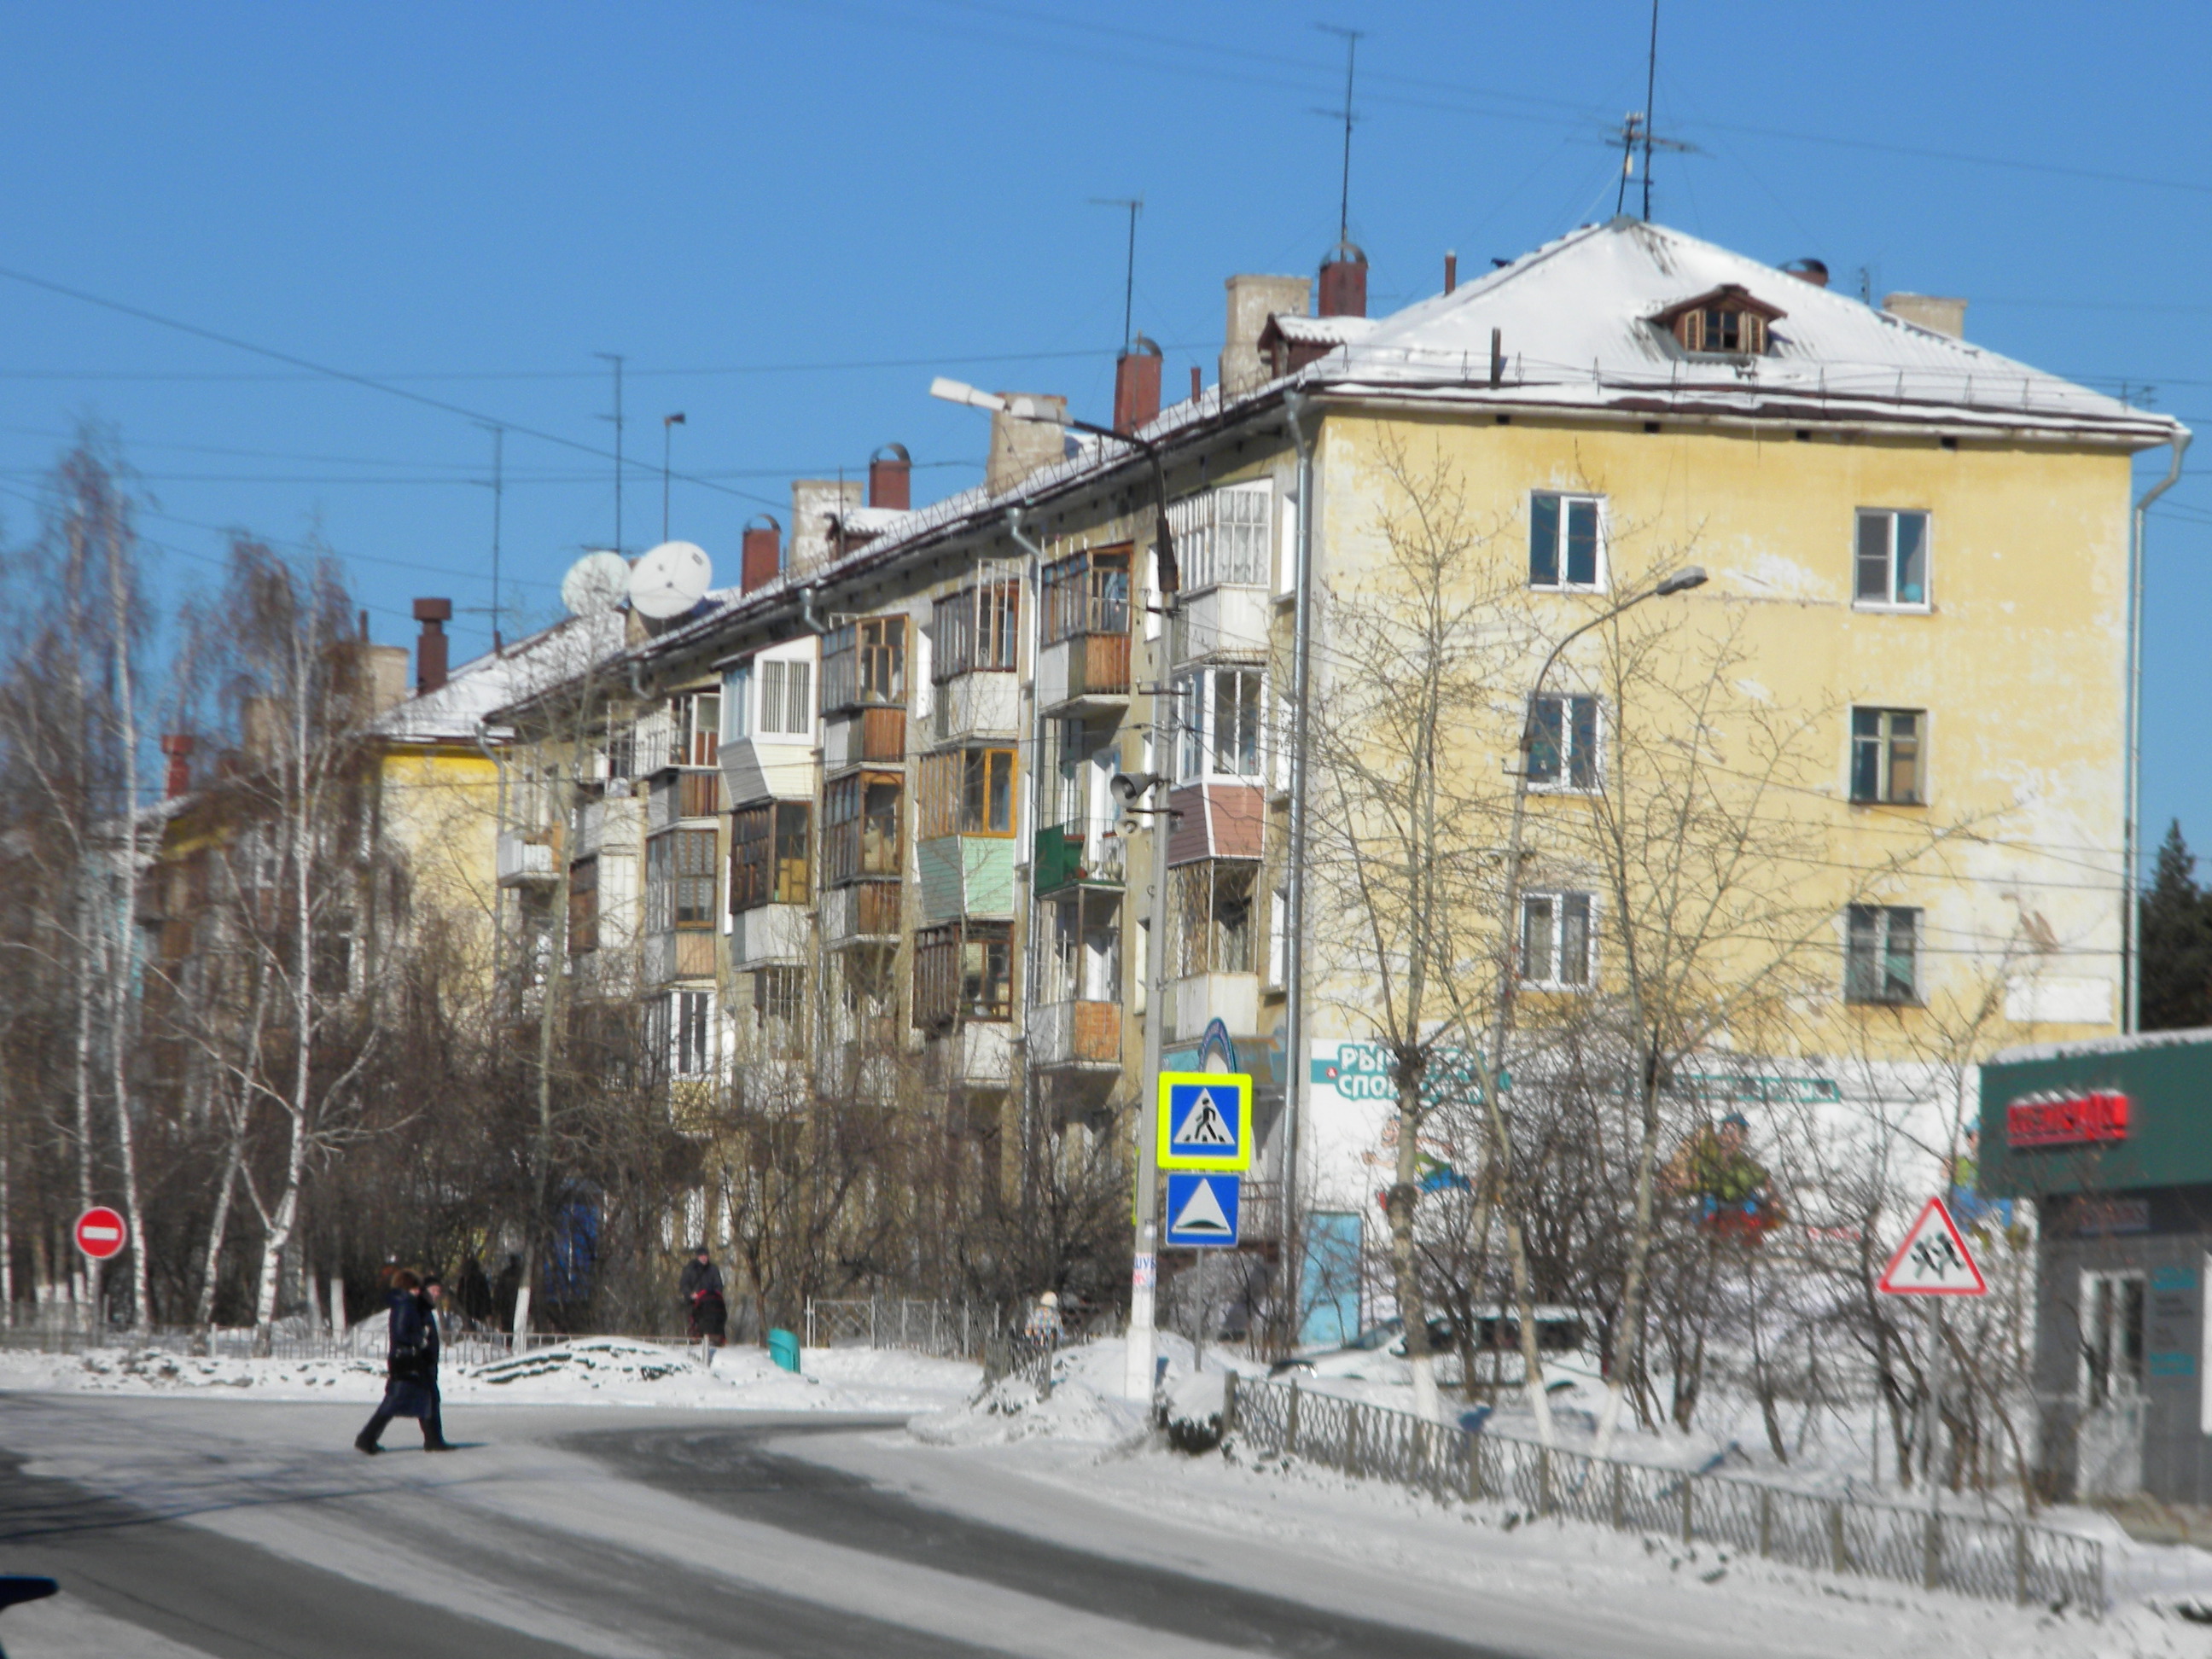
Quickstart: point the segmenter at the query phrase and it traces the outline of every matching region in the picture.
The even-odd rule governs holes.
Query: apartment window
[[[1256,914],[1258,864],[1249,860],[1205,860],[1171,869],[1170,901],[1179,922],[1178,935],[1170,944],[1176,978],[1210,974],[1251,974],[1259,970]]]
[[[724,675],[722,700],[724,742],[732,742],[751,736],[751,690],[754,677],[754,664],[746,661],[730,668]]]
[[[835,884],[865,876],[900,876],[902,872],[900,831],[903,779],[899,775],[865,772],[833,781],[824,791],[823,852],[825,883]]]
[[[1127,635],[1130,620],[1130,550],[1127,545],[1114,549],[1085,551],[1047,565],[1042,574],[1043,642],[1048,645],[1075,637],[1095,635]]]
[[[921,757],[919,835],[925,840],[954,834],[1011,836],[1014,832],[1015,797],[1014,793],[1015,751],[1009,747],[939,752]]]
[[[866,706],[904,707],[906,620],[902,616],[865,618],[831,630],[823,647],[823,706],[825,711]]]
[[[1178,555],[1182,590],[1187,592],[1221,585],[1265,586],[1270,576],[1272,484],[1261,483],[1224,487],[1170,505],[1170,524]]]
[[[649,932],[709,928],[713,926],[716,833],[710,830],[676,830],[652,837],[647,843],[647,926]]]
[[[1852,905],[1847,911],[1845,993],[1847,1000],[1856,1003],[1902,1005],[1917,1000],[1917,966],[1923,912],[1912,908]]]
[[[1923,802],[1922,746],[1925,714],[1923,711],[1857,708],[1852,709],[1850,794],[1853,802],[1914,805]]]
[[[1602,586],[1601,498],[1539,492],[1532,497],[1528,582],[1535,588],[1595,589]]]
[[[758,728],[763,736],[811,737],[813,724],[811,694],[812,664],[801,660],[770,659],[757,664],[760,690]]]
[[[1582,989],[1592,981],[1594,943],[1593,899],[1587,892],[1569,892],[1525,894],[1522,902],[1521,948],[1521,979],[1528,985],[1556,989]]]
[[[672,993],[664,1000],[669,1038],[668,1060],[672,1073],[678,1077],[696,1077],[711,1070],[712,1056],[710,1052],[712,994],[702,990]]]
[[[1722,355],[1765,355],[1771,343],[1768,324],[1784,313],[1755,300],[1740,287],[1732,284],[1671,307],[1652,319],[1671,329],[1680,344],[1688,352]]]
[[[1122,934],[1119,895],[1093,890],[1040,906],[1036,913],[1042,944],[1038,952],[1041,1002],[1077,1000],[1117,1003],[1122,999]]]
[[[1003,1021],[1011,1018],[1012,996],[1011,928],[1008,923],[971,921],[921,931],[915,936],[914,1022],[919,1029],[940,1030],[971,1021]]]
[[[1597,699],[1589,696],[1547,694],[1530,700],[1527,776],[1530,784],[1588,791],[1597,787],[1599,777],[1599,710]]]
[[[568,927],[569,952],[582,953],[599,949],[599,859],[593,857],[571,863],[569,873]]]
[[[720,726],[721,696],[719,690],[688,694],[672,698],[669,707],[672,748],[668,764],[682,767],[712,767],[716,765]]]
[[[606,729],[604,750],[606,777],[610,780],[632,779],[636,775],[635,754],[635,727],[629,720],[611,718]]]
[[[1219,669],[1188,675],[1177,682],[1176,700],[1178,778],[1184,782],[1212,777],[1257,780],[1262,776],[1261,743],[1263,675],[1255,669]]]
[[[788,1027],[799,1024],[804,1011],[805,969],[796,966],[775,966],[757,969],[752,975],[753,1006],[757,1027],[763,1029],[776,1024]]]
[[[979,583],[936,602],[934,609],[933,680],[940,683],[969,672],[1009,672],[1018,667],[1019,582],[1010,579]]]
[[[2082,1403],[2092,1409],[2141,1395],[2145,1372],[2145,1279],[2139,1273],[2084,1273],[2079,1319],[2082,1362],[2081,1376]]]
[[[775,802],[745,809],[732,814],[731,913],[736,914],[770,903],[805,904],[811,896],[811,802]]]
[[[1929,514],[1923,512],[1862,509],[1857,515],[1855,599],[1862,605],[1922,606],[1928,605],[1928,568]]]

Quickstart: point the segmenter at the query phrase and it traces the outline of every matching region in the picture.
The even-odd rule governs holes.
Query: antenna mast
[[[601,418],[611,420],[615,434],[614,507],[615,510],[615,552],[622,553],[623,532],[623,442],[624,426],[623,398],[623,355],[603,353],[593,354],[597,358],[611,363],[613,377],[613,414]]]
[[[1651,17],[1647,66],[1647,96],[1644,112],[1643,132],[1644,168],[1642,189],[1642,219],[1648,223],[1651,217],[1652,119],[1656,87],[1656,69],[1659,8],[1659,0],[1652,0]]]
[[[1133,337],[1133,268],[1137,220],[1144,205],[1143,199],[1139,198],[1090,198],[1092,204],[1125,208],[1128,213],[1127,249],[1125,266],[1124,351],[1127,350]]]
[[[494,505],[491,552],[492,635],[495,657],[503,651],[501,600],[501,567],[503,491],[503,427],[494,423],[488,428],[494,439],[494,477],[492,483]]]
[[[1363,38],[1365,31],[1323,23],[1316,27],[1343,38],[1346,46],[1346,88],[1342,108],[1338,111],[1322,111],[1318,112],[1340,117],[1343,125],[1343,145],[1340,210],[1340,246],[1349,242],[1348,221],[1349,173],[1352,131],[1356,118],[1352,104],[1358,39]]]

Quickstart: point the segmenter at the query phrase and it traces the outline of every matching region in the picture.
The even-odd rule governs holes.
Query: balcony
[[[603,854],[635,854],[640,850],[642,803],[628,794],[614,794],[584,805],[575,858],[581,860]]]
[[[739,912],[732,918],[728,952],[731,969],[742,972],[766,966],[803,963],[806,958],[811,914],[806,905],[770,903]]]
[[[860,881],[828,890],[821,896],[819,911],[823,944],[831,949],[868,944],[895,945],[900,936],[902,884],[894,879]]]
[[[643,951],[646,980],[650,983],[665,983],[675,980],[714,979],[716,974],[716,939],[713,932],[699,928],[647,935]]]
[[[503,887],[551,886],[556,881],[555,849],[550,831],[503,831],[498,836],[495,857],[497,883]]]
[[[887,1107],[896,1103],[902,1057],[896,1048],[886,1048],[873,1040],[860,1039],[832,1042],[822,1054],[819,1079],[823,1093],[837,1102]]]
[[[1126,881],[1126,842],[1110,824],[1076,823],[1048,827],[1038,831],[1034,840],[1034,892],[1041,896],[1072,886],[1084,885],[1120,889]]]
[[[1124,1011],[1120,1004],[1104,1001],[1072,1000],[1034,1005],[1030,1011],[1027,1024],[1029,1063],[1040,1069],[1071,1069],[1120,1072]]]
[[[1003,1022],[976,1022],[962,1025],[929,1041],[925,1049],[925,1077],[933,1086],[942,1089],[1003,1090],[1008,1086],[1012,1076],[1010,1027]]]
[[[1197,1035],[1212,1020],[1219,1018],[1228,1031],[1239,1038],[1258,1029],[1260,977],[1256,973],[1209,973],[1176,980],[1173,988],[1173,1023],[1170,1029],[1176,1036]]]
[[[1044,646],[1039,653],[1036,691],[1041,710],[1052,715],[1072,716],[1116,712],[1126,707],[1130,695],[1131,641],[1127,632],[1080,635]]]
[[[710,822],[717,816],[720,807],[719,792],[720,775],[719,770],[694,769],[664,773],[652,781],[648,794],[647,831],[658,831],[684,820]]]
[[[906,714],[902,708],[870,708],[828,717],[823,725],[823,765],[827,771],[860,764],[902,763],[906,753]]]
[[[1174,626],[1174,660],[1182,663],[1220,657],[1248,660],[1263,659],[1269,652],[1272,605],[1267,591],[1262,587],[1223,585],[1185,595],[1179,602]]]
[[[923,920],[932,924],[968,918],[1010,919],[1012,914],[1014,841],[1004,836],[946,836],[923,841],[918,846],[918,860]]]
[[[931,717],[932,740],[941,744],[962,744],[981,739],[1014,737],[1020,731],[1019,678],[1011,672],[977,671],[957,674],[936,685]]]

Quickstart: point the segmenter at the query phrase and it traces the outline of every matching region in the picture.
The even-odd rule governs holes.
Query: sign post
[[[1980,1297],[1990,1290],[1964,1236],[1940,1197],[1928,1199],[1879,1279],[1876,1289],[1884,1295],[1924,1298],[1928,1311],[1929,1343],[1923,1445],[1931,1528],[1938,1511],[1939,1481],[1936,1445],[1940,1426],[1940,1390],[1943,1338],[1942,1307],[1946,1297]]]
[[[96,1206],[85,1211],[74,1224],[73,1237],[79,1250],[91,1261],[103,1262],[120,1254],[128,1241],[128,1231],[122,1215],[110,1207]]]

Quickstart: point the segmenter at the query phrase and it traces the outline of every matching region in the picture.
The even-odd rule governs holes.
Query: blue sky
[[[1559,0],[1540,6],[1126,3],[1076,7],[1026,0],[817,0],[816,4],[20,6],[0,65],[1,267],[399,386],[450,410],[300,372],[160,325],[0,277],[0,510],[11,536],[28,528],[38,477],[80,417],[112,422],[156,503],[144,526],[178,579],[210,568],[228,526],[287,539],[319,532],[343,554],[380,639],[406,639],[410,596],[451,595],[464,652],[489,639],[491,418],[584,447],[510,432],[503,532],[510,631],[550,617],[567,563],[614,533],[606,352],[627,356],[625,540],[634,550],[659,538],[662,416],[678,410],[672,526],[731,568],[749,515],[784,509],[790,477],[859,471],[878,443],[904,441],[925,500],[974,481],[983,450],[981,418],[926,398],[932,373],[1067,395],[1103,416],[1121,326],[1123,218],[1091,198],[1141,196],[1135,321],[1166,347],[1170,388],[1218,351],[1224,277],[1236,270],[1310,270],[1336,234],[1340,132],[1318,110],[1341,101],[1342,43],[1318,24],[1362,27],[1351,214],[1378,312],[1433,290],[1448,247],[1470,273],[1613,209],[1607,128],[1644,101],[1644,0]],[[1661,161],[1655,216],[1762,258],[1822,257],[1843,287],[1965,294],[1976,341],[2212,426],[2212,294],[2205,287],[2212,196],[2198,116],[2212,46],[2208,8],[1981,3],[1750,4],[1662,0],[1657,127],[1698,152]],[[2148,653],[2146,817],[2153,840],[2173,815],[2212,852],[2212,775],[2200,737],[2212,697],[2196,645],[2212,620],[2212,440],[2153,527]]]

